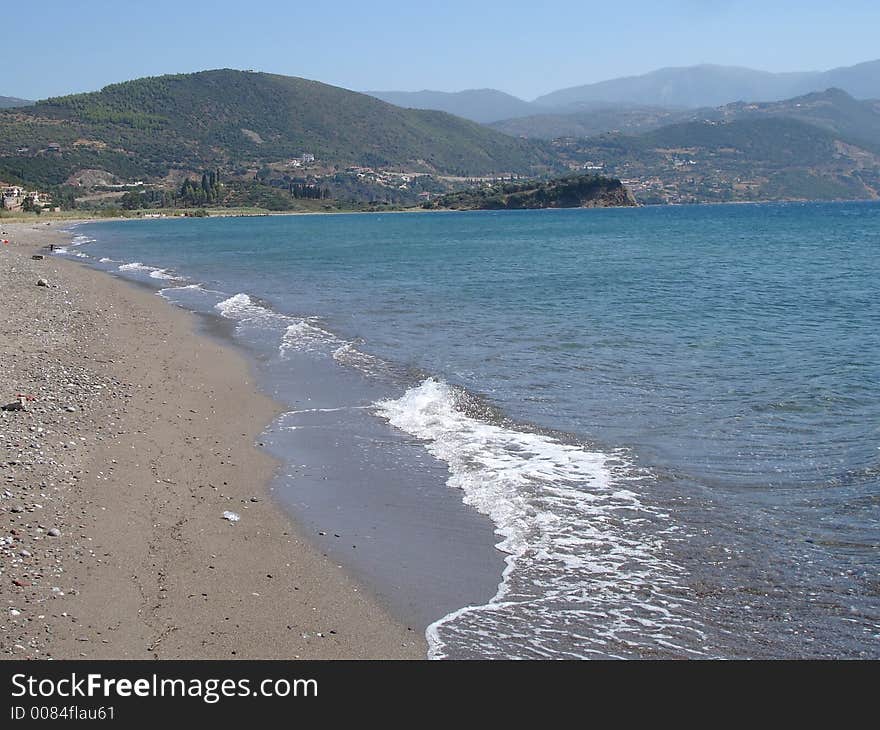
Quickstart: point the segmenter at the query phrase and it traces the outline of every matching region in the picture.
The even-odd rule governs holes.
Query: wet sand
[[[194,332],[196,316],[174,308],[146,290],[59,258],[30,259],[46,245],[66,243],[69,223],[0,223],[11,244],[0,247],[0,285],[4,314],[0,321],[0,401],[13,402],[19,393],[31,396],[24,411],[0,412],[0,655],[9,658],[424,658],[425,644],[419,629],[401,624],[362,586],[310,542],[269,497],[267,487],[278,465],[254,442],[280,409],[255,388],[247,360],[232,349]],[[237,523],[222,519],[225,510],[241,515]],[[35,286],[42,277],[50,286]]]

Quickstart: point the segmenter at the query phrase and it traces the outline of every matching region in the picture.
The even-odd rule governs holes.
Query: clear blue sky
[[[880,58],[880,2],[856,0],[781,2],[770,0],[561,1],[533,2],[482,0],[454,0],[395,2],[376,0],[321,2],[158,0],[42,0],[36,3],[11,2],[0,16],[0,33],[5,69],[0,79],[0,95],[36,98],[97,89],[109,83],[143,76],[223,67],[248,68],[310,78],[357,90],[449,90],[494,87],[528,99],[561,88],[671,66],[710,62],[776,71],[825,69]]]

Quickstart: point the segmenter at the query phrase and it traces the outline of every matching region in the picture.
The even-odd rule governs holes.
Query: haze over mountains
[[[598,109],[565,114],[547,114],[516,118],[494,123],[490,126],[515,136],[549,140],[564,137],[589,137],[612,131],[628,134],[642,134],[670,125],[688,122],[729,122],[734,120],[764,117],[782,117],[795,119],[819,126],[850,139],[875,145],[880,144],[880,100],[857,100],[842,90],[833,88],[780,101],[764,102],[736,102],[713,108],[709,107],[694,109],[671,109],[663,107],[631,106],[606,107]]]
[[[852,66],[823,72],[772,73],[744,68],[713,65],[661,69],[645,75],[622,78],[560,90],[537,98],[534,103],[547,107],[575,106],[586,103],[608,102],[677,107],[717,106],[738,101],[776,101],[832,87],[840,88],[857,98],[880,98],[880,60]]]
[[[486,124],[505,119],[527,116],[535,113],[535,105],[504,92],[492,89],[477,89],[457,92],[422,91],[416,92],[366,92],[370,95],[397,106],[407,108],[440,110],[481,123]]]
[[[367,93],[397,105],[414,108],[441,110],[484,123],[536,115],[569,114],[581,111],[601,111],[608,108],[631,107],[694,108],[719,106],[739,101],[760,102],[782,100],[835,87],[858,99],[880,98],[880,59],[855,65],[819,72],[774,73],[743,68],[709,65],[661,69],[644,75],[626,77],[554,91],[529,102],[499,91],[488,89],[452,93],[425,91],[417,92],[380,91]]]
[[[0,109],[7,108],[11,108],[25,106],[32,104],[34,102],[13,97],[0,96]]]

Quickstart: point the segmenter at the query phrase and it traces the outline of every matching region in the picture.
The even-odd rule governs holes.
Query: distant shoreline
[[[75,225],[108,221],[149,220],[174,220],[216,218],[253,218],[287,216],[318,216],[412,214],[479,212],[501,213],[546,210],[591,210],[623,208],[674,208],[708,206],[736,206],[753,205],[760,206],[802,204],[827,204],[880,203],[880,199],[843,199],[837,200],[787,199],[768,201],[713,201],[690,203],[638,203],[634,206],[610,206],[602,208],[589,206],[575,207],[558,207],[511,209],[470,209],[440,208],[428,209],[417,207],[382,210],[291,211],[270,211],[242,213],[226,213],[221,209],[208,209],[205,216],[189,216],[182,214],[153,215],[85,216],[77,215],[86,211],[69,211],[69,215],[47,212],[40,214],[11,215],[7,214],[0,215],[0,226],[41,222],[45,224],[67,223]]]

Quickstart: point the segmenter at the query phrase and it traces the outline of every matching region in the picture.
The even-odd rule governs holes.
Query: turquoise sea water
[[[427,633],[433,656],[587,657],[592,656],[880,656],[880,204],[856,203],[670,207],[633,209],[322,216],[117,222],[79,227],[77,245],[67,251],[89,263],[154,285],[178,305],[218,314],[235,323],[237,338],[263,358],[265,378],[278,382],[304,358],[364,382],[358,416],[399,432],[446,466],[455,497],[490,518],[508,565],[494,598],[435,618]]]

